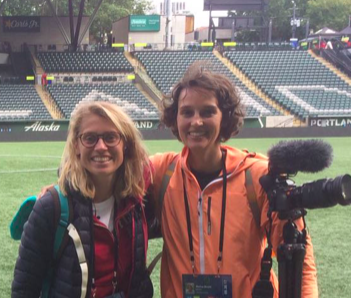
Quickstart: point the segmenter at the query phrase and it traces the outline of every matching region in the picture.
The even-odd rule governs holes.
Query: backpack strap
[[[65,247],[70,237],[71,238],[75,247],[81,270],[82,275],[81,294],[80,298],[84,298],[86,296],[88,283],[88,267],[82,242],[77,230],[72,223],[73,213],[71,200],[64,196],[60,190],[58,185],[55,185],[51,193],[53,193],[55,197],[55,202],[59,201],[59,205],[60,209],[56,208],[56,217],[59,209],[60,211],[60,216],[57,222],[54,245],[54,260],[56,264],[59,260]],[[54,268],[52,265],[52,269]]]
[[[68,235],[67,228],[71,220],[70,215],[72,215],[72,212],[70,212],[70,202],[67,197],[64,196],[61,192],[58,185],[55,185],[53,188],[49,189],[54,198],[54,201],[56,205],[55,214],[56,231],[55,235],[54,248],[54,258],[56,262],[61,257],[62,251],[68,240]]]
[[[161,259],[162,255],[162,251],[158,253],[154,258],[149,265],[148,264],[147,271],[149,272],[150,276],[152,272],[160,259]]]
[[[171,178],[174,172],[175,167],[178,159],[179,159],[179,154],[177,154],[169,165],[162,179],[159,195],[159,202],[160,210],[162,211],[163,202],[165,193],[169,184]],[[152,272],[160,259],[161,259],[162,255],[162,251],[161,250],[154,258],[148,266],[147,270],[149,271],[150,276]]]
[[[162,210],[163,203],[164,197],[165,194],[169,183],[172,176],[173,175],[176,164],[179,158],[179,154],[177,154],[169,165],[162,179],[161,186],[159,194],[159,202],[160,210]]]
[[[49,296],[49,292],[54,274],[55,267],[59,260],[65,247],[66,247],[69,237],[67,229],[69,223],[72,219],[72,208],[70,200],[62,194],[60,190],[58,185],[53,186],[47,190],[51,193],[54,203],[54,219],[55,233],[53,253],[53,261],[49,268],[47,275],[43,282],[42,289],[41,297],[45,298]]]
[[[67,228],[69,235],[72,239],[76,250],[82,275],[81,294],[80,298],[85,298],[87,293],[88,281],[88,267],[87,262],[84,251],[83,245],[77,230],[76,229],[73,224],[69,224]]]
[[[247,197],[250,208],[254,218],[256,224],[258,228],[259,230],[260,228],[261,218],[261,214],[259,206],[258,207],[257,197],[254,189],[252,177],[250,169],[245,170],[245,184],[247,193]]]

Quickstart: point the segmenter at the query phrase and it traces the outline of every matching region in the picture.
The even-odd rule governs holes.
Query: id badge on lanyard
[[[183,274],[182,277],[182,282],[183,298],[232,298],[232,275],[203,275]]]
[[[219,254],[217,260],[218,274],[203,274],[195,275],[195,263],[192,234],[190,210],[189,206],[187,193],[185,183],[185,176],[184,171],[182,171],[183,179],[184,201],[186,215],[190,254],[190,260],[193,271],[193,274],[182,274],[182,284],[183,298],[232,298],[232,275],[221,275],[219,274],[222,261],[223,252],[224,234],[225,213],[226,205],[227,174],[225,164],[226,152],[222,150],[222,160],[223,182],[222,208],[221,213],[220,235],[219,244]]]

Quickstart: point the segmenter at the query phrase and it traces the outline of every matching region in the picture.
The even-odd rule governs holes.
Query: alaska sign
[[[55,125],[55,122],[53,122],[49,125],[45,125],[41,123],[43,122],[38,121],[33,124],[28,126],[25,126],[24,128],[25,132],[31,131],[35,132],[39,132],[46,131],[46,132],[51,131],[59,131],[60,129],[60,125],[58,124]]]
[[[33,122],[29,121],[20,121],[8,122],[10,121],[2,122],[0,120],[0,132],[33,132],[37,133],[46,132],[56,132],[63,131],[68,132],[69,121],[65,120],[53,121],[44,120],[42,121],[37,121]],[[133,122],[137,129],[144,130],[159,129],[160,120],[137,120]]]

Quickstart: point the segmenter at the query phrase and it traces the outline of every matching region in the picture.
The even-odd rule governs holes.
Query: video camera
[[[272,245],[270,239],[272,224],[272,212],[278,212],[278,218],[287,220],[283,228],[283,243],[279,245],[277,253],[279,278],[279,298],[301,298],[302,272],[306,249],[306,231],[305,220],[303,220],[304,226],[302,231],[298,230],[295,220],[306,215],[305,208],[310,209],[331,207],[339,204],[344,206],[351,204],[351,176],[347,174],[339,176],[334,179],[322,179],[304,184],[297,187],[291,177],[295,176],[298,172],[315,173],[329,167],[332,162],[332,146],[320,140],[296,140],[292,141],[281,141],[268,151],[269,163],[268,174],[260,177],[260,183],[267,194],[269,201],[268,219],[270,223],[267,233],[268,246],[265,250],[261,263],[261,270],[260,279],[256,284],[252,293],[253,298],[273,297],[273,288],[270,282],[270,271],[272,267]]]
[[[269,173],[260,178],[260,183],[267,194],[270,202],[271,211],[282,212],[286,212],[295,209],[305,208],[310,209],[331,207],[339,204],[344,206],[351,204],[351,176],[347,174],[339,176],[334,179],[322,179],[296,187],[294,182],[289,178],[296,175],[298,171],[309,173],[313,173],[318,172],[330,166],[332,159],[332,149],[330,145],[320,140],[297,140],[293,141],[282,141],[273,147],[268,151],[269,163]]]

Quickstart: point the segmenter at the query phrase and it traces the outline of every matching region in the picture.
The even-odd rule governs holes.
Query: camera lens
[[[342,180],[341,184],[343,200],[340,200],[340,204],[343,205],[347,205],[351,204],[351,176],[349,175],[344,175],[343,177],[342,175]]]
[[[325,183],[323,189],[324,194],[329,198],[341,205],[347,205],[351,203],[351,176],[349,175],[342,175],[344,176],[339,176],[334,179],[328,179]]]
[[[292,208],[305,208],[309,209],[320,208],[325,208],[334,206],[337,204],[343,205],[343,206],[351,204],[351,176],[347,174],[345,175],[339,176],[334,179],[323,179],[308,183],[294,189],[289,192],[289,201]]]

